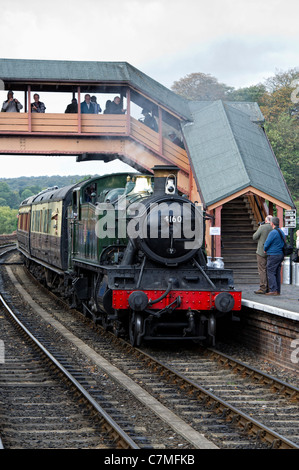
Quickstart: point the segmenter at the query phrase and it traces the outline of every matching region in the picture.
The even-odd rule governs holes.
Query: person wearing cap
[[[1,112],[20,112],[20,111],[23,107],[21,103],[16,99],[12,96],[14,96],[14,93],[11,91],[10,90],[7,94],[7,100],[3,102]]]
[[[257,242],[257,247],[256,251],[258,271],[260,280],[260,288],[256,291],[253,292],[256,294],[265,294],[268,290],[267,265],[267,256],[264,250],[264,244],[267,238],[269,233],[273,230],[271,224],[272,217],[273,216],[269,215],[265,217],[265,222],[261,224],[257,230],[253,235],[253,240]]]
[[[269,292],[264,295],[276,296],[280,295],[281,285],[281,267],[284,256],[283,250],[284,246],[285,236],[283,232],[279,228],[279,217],[272,217],[271,224],[273,230],[269,233],[264,245],[264,250],[267,255],[267,272],[269,287]]]

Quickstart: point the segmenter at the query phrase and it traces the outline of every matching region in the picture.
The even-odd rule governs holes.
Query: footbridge
[[[10,155],[15,154],[38,155],[75,155],[79,161],[98,159],[108,161],[118,158],[142,171],[150,171],[155,164],[173,163],[180,168],[179,183],[180,190],[187,194],[197,197],[192,184],[191,170],[188,156],[183,143],[180,126],[181,122],[190,119],[190,113],[183,99],[168,90],[156,82],[125,63],[110,63],[9,60],[1,59],[0,64],[0,78],[4,81],[6,90],[14,90],[14,95],[24,106],[20,113],[0,113],[0,153]],[[82,111],[79,105],[76,113],[65,113],[68,103],[75,97],[78,103],[84,102],[86,94],[95,95],[102,109],[102,114],[87,114]],[[117,114],[104,114],[106,101],[113,101],[115,96],[119,96],[125,113]],[[45,113],[32,112],[30,104],[36,92],[47,107]],[[156,131],[146,125],[142,113],[146,109],[155,120],[157,125]],[[60,112],[48,112],[49,100],[54,100],[54,96],[59,99]],[[172,132],[181,136],[181,145],[174,144],[168,135]]]
[[[213,256],[221,256],[221,245],[222,209],[236,199],[244,198],[253,227],[275,208],[283,223],[283,211],[295,207],[264,130],[264,119],[257,103],[189,101],[174,93],[126,62],[103,62],[0,59],[0,78],[4,90],[14,92],[14,96],[22,105],[22,109],[15,112],[1,112],[0,117],[0,155],[23,155],[76,156],[77,161],[101,160],[108,162],[118,158],[140,171],[151,172],[154,165],[175,164],[179,168],[178,187],[192,200],[202,204],[211,217],[210,225],[221,229],[207,234],[207,250]],[[101,108],[99,113],[86,113],[82,105],[87,95],[95,97]],[[46,109],[44,113],[36,112],[32,106],[35,94],[39,95],[38,100],[45,103]],[[108,104],[116,97],[120,97],[120,107],[111,114]],[[79,105],[70,112],[66,112],[67,106],[72,100]],[[149,123],[148,117],[155,122],[154,126]]]

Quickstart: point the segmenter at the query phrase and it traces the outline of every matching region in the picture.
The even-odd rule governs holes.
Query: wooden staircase
[[[221,213],[222,253],[225,268],[233,269],[234,275],[234,280],[235,284],[259,284],[259,278],[257,266],[256,253],[257,243],[253,241],[252,237],[258,226],[255,221],[250,204],[246,196],[243,196],[231,201],[223,206]]]

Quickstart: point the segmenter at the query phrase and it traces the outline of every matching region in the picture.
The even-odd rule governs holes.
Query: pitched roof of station
[[[256,103],[232,103],[219,101],[210,102],[193,102],[190,106],[192,113],[192,122],[183,124],[182,131],[188,146],[188,150],[197,180],[206,205],[209,206],[230,196],[239,191],[250,186],[255,188],[284,203],[293,206],[293,202],[276,159],[263,128],[258,123],[263,121],[262,115]]]

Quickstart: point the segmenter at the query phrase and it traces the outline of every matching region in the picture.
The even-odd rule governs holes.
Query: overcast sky
[[[48,0],[0,0],[1,12],[0,45],[0,58],[108,61],[126,61],[169,88],[176,81],[190,73],[201,72],[213,75],[222,83],[238,88],[257,84],[279,71],[299,67],[299,31],[298,24],[299,0],[114,0]],[[92,163],[76,163],[74,158],[52,158],[6,157],[0,156],[0,177],[27,176],[50,174],[77,174],[107,172],[112,164]]]

